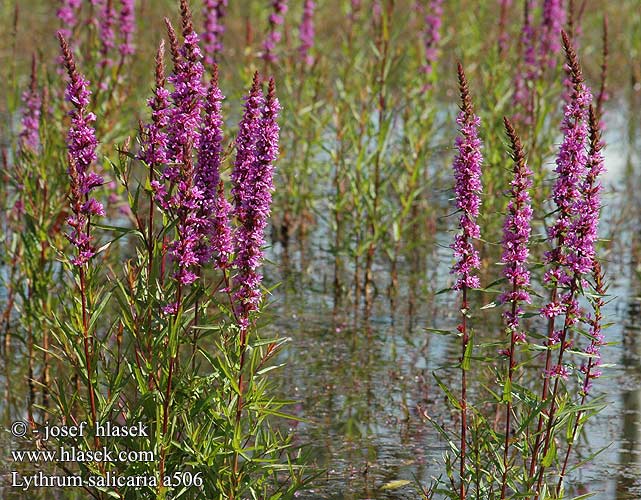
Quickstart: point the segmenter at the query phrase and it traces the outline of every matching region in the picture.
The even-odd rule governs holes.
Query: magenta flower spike
[[[424,19],[425,25],[422,34],[423,42],[425,53],[425,62],[421,69],[424,74],[428,76],[432,74],[433,70],[438,58],[438,47],[441,37],[440,31],[442,26],[443,6],[443,0],[431,0],[428,5],[428,9]]]
[[[586,273],[591,271],[595,281],[595,291],[602,296],[605,292],[601,267],[595,256],[595,245],[598,235],[598,222],[601,205],[600,194],[602,187],[598,177],[605,171],[603,152],[602,127],[594,109],[591,105],[589,111],[589,138],[590,146],[586,163],[587,173],[583,183],[583,198],[577,205],[577,209],[581,215],[574,231],[582,237],[579,244],[575,246],[574,251],[570,256],[570,263],[576,272]],[[591,387],[592,380],[599,377],[601,373],[599,368],[601,361],[600,349],[605,343],[605,338],[601,330],[601,308],[604,304],[604,299],[600,296],[594,299],[595,318],[588,318],[591,342],[583,351],[592,356],[581,368],[585,376],[583,388],[583,393],[587,395]],[[586,270],[587,265],[591,265],[591,270]]]
[[[225,30],[225,26],[223,22],[228,5],[228,0],[205,0],[202,12],[205,20],[202,38],[204,43],[205,60],[205,64],[210,66],[216,63],[218,55],[223,51],[223,44],[222,40]]]
[[[133,43],[133,34],[135,30],[135,0],[121,0],[121,7],[119,17],[119,27],[122,42],[119,46],[119,51],[122,57],[134,54],[135,50]]]
[[[300,46],[298,50],[301,58],[305,65],[310,66],[314,64],[314,57],[310,54],[310,50],[313,46],[315,33],[314,28],[314,16],[315,2],[312,0],[305,0],[302,19],[299,31]]]
[[[258,309],[262,296],[260,289],[262,276],[258,271],[263,255],[264,232],[270,212],[273,187],[273,164],[278,156],[279,127],[277,123],[280,105],[275,95],[274,79],[270,80],[268,93],[263,105],[263,97],[259,81],[256,74],[250,94],[246,101],[245,112],[239,132],[237,163],[232,176],[236,193],[234,210],[239,226],[234,235],[234,264],[238,270],[233,282],[236,288],[234,295],[237,302],[237,314],[244,330],[248,327],[250,313]]]
[[[19,147],[20,151],[24,151],[29,150],[33,152],[38,152],[40,145],[40,139],[39,135],[42,100],[37,86],[36,63],[35,54],[32,59],[32,64],[31,77],[29,89],[22,94],[23,109],[21,123],[21,128],[19,136]]]
[[[591,92],[585,85],[576,53],[566,33],[562,32],[564,48],[567,54],[568,63],[567,67],[568,77],[572,83],[572,92],[566,105],[561,128],[563,139],[556,162],[556,172],[558,176],[553,189],[553,199],[558,209],[558,217],[547,233],[551,240],[556,239],[558,243],[555,249],[546,255],[546,262],[564,266],[568,264],[567,252],[563,247],[568,244],[576,245],[575,237],[571,231],[580,201],[583,180],[586,174],[586,166],[587,160],[586,147],[588,136],[588,112],[592,99]],[[572,276],[562,272],[557,268],[546,274],[546,281],[555,280],[563,285],[569,284]]]
[[[99,65],[102,67],[112,66],[113,62],[110,57],[111,50],[115,48],[115,36],[114,27],[116,20],[116,11],[113,6],[113,0],[107,0],[101,5],[99,5],[99,36],[101,44],[100,50],[101,58]]]
[[[97,159],[96,150],[98,144],[95,135],[95,131],[91,124],[96,119],[95,115],[87,110],[90,100],[89,82],[77,71],[70,48],[62,33],[58,31],[58,36],[62,51],[65,65],[70,80],[66,88],[65,97],[74,106],[70,112],[71,122],[67,137],[67,144],[69,164],[68,172],[71,180],[71,193],[70,198],[72,214],[67,220],[72,229],[71,233],[66,235],[69,240],[77,249],[77,255],[71,262],[77,266],[84,266],[95,254],[95,250],[91,242],[91,237],[88,230],[91,216],[105,216],[104,208],[101,203],[88,195],[96,188],[103,183],[103,179],[95,173],[89,170],[93,162]]]
[[[60,31],[65,38],[69,38],[78,23],[77,15],[82,5],[82,0],[60,0],[60,6],[56,14],[61,23],[61,27]]]
[[[169,244],[169,252],[177,266],[179,270],[172,276],[182,285],[189,285],[198,279],[197,271],[200,266],[198,255],[198,248],[202,240],[202,218],[198,215],[198,210],[203,198],[200,190],[194,183],[195,174],[189,147],[185,147],[184,161],[180,165],[179,177],[175,183],[175,193],[167,199],[167,207],[177,220],[176,228],[177,232],[177,238]]]
[[[565,23],[565,16],[566,12],[563,4],[563,0],[544,0],[543,7],[543,17],[541,27],[541,40],[540,53],[542,70],[546,65],[551,68],[556,65],[555,57],[561,49],[560,36],[562,28]]]
[[[243,218],[242,212],[250,195],[247,180],[253,164],[256,160],[256,146],[257,138],[260,133],[260,124],[261,114],[265,103],[258,73],[254,73],[253,82],[249,95],[245,97],[245,108],[243,116],[239,124],[239,131],[235,142],[236,148],[236,156],[233,169],[231,173],[232,187],[232,194],[234,202],[234,215]]]
[[[208,88],[204,109],[204,117],[201,127],[201,136],[196,175],[196,185],[202,193],[202,199],[200,205],[200,215],[203,225],[202,230],[203,238],[198,250],[198,257],[201,265],[213,259],[219,268],[226,267],[232,252],[231,233],[229,225],[230,204],[226,200],[219,172],[221,163],[223,132],[222,101],[224,97],[218,85],[218,68],[214,66],[213,75]]]
[[[586,150],[588,135],[588,112],[592,99],[591,92],[585,85],[576,53],[567,34],[562,30],[562,38],[567,61],[566,69],[572,85],[569,100],[565,107],[564,117],[561,127],[563,139],[556,162],[557,166],[555,171],[558,175],[553,191],[553,199],[557,207],[558,217],[548,231],[549,240],[557,240],[554,249],[546,253],[545,260],[547,264],[552,264],[552,268],[545,273],[544,282],[563,287],[566,291],[543,307],[540,314],[551,320],[560,315],[565,316],[563,328],[550,331],[547,345],[562,343],[560,357],[566,348],[566,333],[569,328],[578,323],[581,311],[575,293],[584,271],[591,272],[594,250],[588,249],[590,236],[585,234],[584,229],[589,231],[592,220],[589,214],[576,211],[586,209],[585,203],[582,199],[586,180],[588,156]],[[566,378],[568,374],[563,365],[557,364],[543,374],[548,377],[558,376]],[[585,267],[588,260],[590,264],[589,269]]]
[[[166,19],[174,67],[174,71],[168,79],[174,86],[174,90],[170,95],[172,104],[167,131],[167,161],[172,164],[166,166],[163,175],[171,184],[171,196],[169,196],[164,186],[157,182],[153,185],[159,205],[175,217],[177,237],[169,246],[169,252],[178,268],[174,276],[180,286],[190,284],[198,279],[198,270],[200,266],[199,249],[202,244],[204,220],[200,211],[203,199],[202,186],[198,185],[192,154],[194,150],[198,151],[200,143],[201,114],[205,90],[202,83],[203,69],[198,35],[194,32],[191,15],[186,0],[181,0],[181,14],[184,42],[179,49],[176,35],[170,22]],[[174,314],[178,309],[179,303],[167,305],[164,312]]]
[[[539,61],[536,46],[537,34],[534,27],[533,16],[533,12],[536,5],[535,0],[525,0],[524,5],[524,21],[521,38],[522,61],[519,70],[515,73],[513,103],[521,112],[517,115],[518,119],[527,125],[531,124],[534,112],[534,94],[532,86],[539,77],[540,73]]]
[[[589,137],[590,146],[586,161],[586,174],[580,186],[581,195],[574,204],[574,213],[577,214],[572,221],[566,239],[566,243],[568,247],[568,265],[577,277],[592,272],[595,259],[595,245],[598,238],[598,225],[601,206],[600,195],[602,188],[599,177],[605,170],[599,121],[593,107],[589,106]]]
[[[480,238],[480,229],[476,221],[481,203],[480,195],[482,191],[481,176],[481,167],[483,159],[481,151],[482,144],[477,131],[481,120],[474,113],[467,83],[461,64],[459,62],[459,78],[462,102],[461,109],[457,118],[460,134],[455,141],[455,145],[458,152],[454,160],[453,166],[455,178],[455,185],[454,189],[457,209],[461,212],[459,223],[459,233],[455,236],[454,243],[450,246],[454,251],[456,262],[451,271],[458,276],[453,289],[458,290],[465,288],[478,288],[480,284],[479,278],[474,274],[474,270],[480,268],[480,257],[471,240]]]
[[[284,22],[284,16],[288,9],[287,0],[272,0],[272,11],[269,17],[269,30],[266,38],[263,43],[261,57],[265,61],[269,63],[277,62],[278,58],[275,49],[278,44],[281,40],[282,36],[280,29]]]
[[[507,209],[507,215],[504,223],[502,244],[503,250],[501,261],[504,265],[503,273],[508,283],[508,290],[501,295],[499,299],[501,303],[512,305],[512,308],[504,313],[508,329],[515,334],[515,341],[525,341],[525,333],[520,330],[519,319],[522,313],[521,304],[530,302],[530,296],[527,290],[530,284],[530,274],[527,268],[527,261],[529,254],[529,242],[531,231],[531,221],[533,213],[529,191],[532,185],[532,172],[526,162],[521,143],[514,130],[513,125],[505,118],[505,125],[511,144],[514,163],[513,178],[511,182],[510,199]]]
[[[166,21],[171,44],[174,67],[173,73],[168,77],[169,82],[173,84],[175,90],[170,94],[173,105],[167,130],[168,138],[168,161],[177,164],[185,162],[184,153],[199,149],[200,138],[201,112],[206,91],[202,82],[204,71],[198,36],[193,29],[191,14],[185,1],[183,0],[181,5],[184,42],[178,50],[175,32],[168,19]],[[179,168],[175,165],[168,165],[164,172],[164,176],[172,182],[178,182],[180,175]]]
[[[164,40],[161,41],[156,57],[156,68],[154,96],[147,101],[148,106],[151,110],[151,122],[145,126],[145,133],[143,136],[141,153],[140,158],[149,165],[159,165],[167,162],[167,135],[165,131],[169,123],[169,102],[170,92],[165,88],[164,55]],[[160,185],[152,186],[158,188]]]

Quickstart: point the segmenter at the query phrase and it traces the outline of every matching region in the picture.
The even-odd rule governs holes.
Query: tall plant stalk
[[[562,40],[567,63],[567,72],[573,88],[566,105],[562,129],[564,136],[556,162],[558,175],[553,192],[553,198],[558,210],[557,220],[548,231],[550,239],[557,242],[555,248],[546,255],[546,261],[553,268],[545,274],[545,279],[551,287],[551,299],[541,312],[548,320],[548,331],[544,379],[541,395],[541,402],[545,405],[548,400],[551,375],[557,375],[550,400],[547,418],[547,429],[543,432],[544,416],[542,412],[539,416],[529,470],[531,478],[542,477],[537,471],[540,449],[544,447],[543,457],[547,449],[547,443],[551,432],[552,415],[558,388],[558,376],[562,370],[563,355],[566,349],[565,340],[568,328],[574,323],[576,313],[575,298],[581,273],[568,269],[568,260],[572,252],[572,246],[576,246],[580,233],[572,230],[576,220],[580,218],[576,215],[577,205],[583,195],[581,183],[585,175],[587,159],[585,149],[588,132],[588,107],[591,100],[591,94],[585,86],[578,58],[568,34],[562,31]],[[557,365],[552,366],[552,346],[559,343],[559,353]],[[561,331],[557,332],[555,328],[556,317],[565,314],[565,320]],[[569,286],[569,292],[559,295],[560,286]]]
[[[458,153],[454,161],[455,184],[454,188],[457,208],[461,213],[459,224],[460,230],[451,246],[454,251],[456,262],[452,270],[458,277],[453,288],[461,292],[461,322],[458,328],[461,338],[461,351],[460,366],[461,386],[460,409],[461,416],[459,473],[460,477],[459,499],[466,499],[466,478],[467,414],[467,377],[471,356],[471,346],[467,320],[469,313],[468,290],[480,287],[480,280],[474,272],[480,265],[479,253],[474,247],[472,240],[480,238],[480,229],[476,221],[479,214],[481,185],[481,165],[483,160],[481,152],[481,142],[478,135],[480,120],[474,113],[468,83],[461,63],[458,63],[458,78],[461,101],[461,108],[457,118],[460,134],[456,139],[456,146]]]
[[[508,209],[503,231],[503,250],[502,263],[505,264],[504,273],[512,289],[500,296],[500,301],[509,305],[509,310],[503,313],[510,338],[507,373],[503,398],[507,398],[505,417],[505,432],[503,456],[503,473],[501,489],[501,499],[506,499],[509,471],[509,455],[511,431],[512,405],[512,390],[516,355],[515,351],[517,341],[526,340],[520,326],[521,304],[530,300],[527,290],[531,278],[526,264],[529,253],[528,246],[531,229],[532,207],[528,190],[532,184],[532,173],[526,164],[525,155],[522,144],[511,122],[504,117],[504,124],[510,144],[514,166]]]

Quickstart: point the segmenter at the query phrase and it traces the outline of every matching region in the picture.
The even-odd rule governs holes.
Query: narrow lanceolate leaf
[[[450,390],[434,372],[433,375],[437,383],[448,399],[451,405],[456,409],[461,410],[461,406],[459,401]]]
[[[505,402],[512,402],[512,382],[510,378],[507,378],[504,385],[503,396],[502,401]]]
[[[472,353],[473,349],[473,335],[471,335],[466,346],[465,351],[462,362],[462,369],[466,371],[470,370],[471,366]]]
[[[548,466],[549,468],[556,458],[557,453],[555,441],[552,439],[550,443],[549,447],[542,461],[542,465],[547,468]]]

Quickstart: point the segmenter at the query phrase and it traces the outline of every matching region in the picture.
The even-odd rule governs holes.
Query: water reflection
[[[641,474],[641,387],[638,382],[641,378],[641,341],[638,336],[641,329],[641,294],[635,294],[628,304],[626,325],[623,331],[623,346],[621,360],[625,384],[621,391],[622,413],[622,425],[620,439],[619,464],[616,491],[618,500],[626,500],[639,498],[641,491],[639,487],[639,478]]]

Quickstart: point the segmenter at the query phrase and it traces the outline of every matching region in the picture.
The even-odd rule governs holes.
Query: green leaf
[[[473,335],[471,334],[467,344],[465,350],[462,362],[462,370],[469,371],[471,367],[471,363],[473,346]]]
[[[502,401],[505,402],[512,402],[512,382],[510,378],[507,378],[504,385],[503,392],[503,396]]]
[[[462,409],[458,400],[453,394],[450,390],[441,380],[434,371],[433,375],[437,383],[448,399],[454,408],[460,410]]]
[[[542,465],[549,468],[555,459],[557,454],[556,445],[554,439],[550,439],[550,444],[548,449],[542,461]]]

